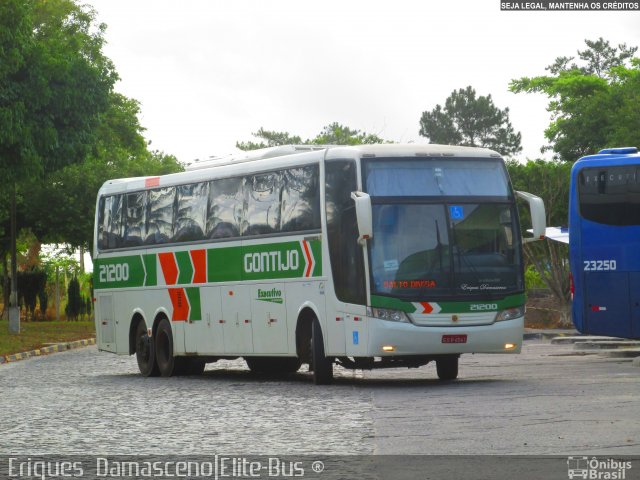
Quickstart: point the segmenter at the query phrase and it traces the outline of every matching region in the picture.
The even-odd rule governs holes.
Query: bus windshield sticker
[[[387,271],[394,271],[398,270],[399,266],[399,263],[397,259],[393,259],[395,260],[388,260],[384,261],[384,270]]]
[[[464,217],[464,211],[462,206],[457,205],[453,205],[451,206],[450,207],[450,215],[452,220],[462,220]]]

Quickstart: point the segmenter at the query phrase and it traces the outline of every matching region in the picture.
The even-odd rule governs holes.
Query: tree
[[[87,152],[100,116],[108,107],[110,94],[117,77],[111,61],[102,54],[105,26],[96,24],[94,11],[77,5],[71,0],[4,0],[0,5],[0,43],[6,51],[0,71],[0,173],[5,181],[16,181],[57,169],[64,165],[82,160]]]
[[[83,162],[67,166],[48,175],[44,180],[36,179],[26,183],[26,191],[31,192],[24,195],[24,209],[29,212],[31,221],[29,226],[39,238],[48,243],[65,243],[75,248],[82,248],[90,251],[93,235],[96,196],[101,185],[109,179],[116,178],[168,174],[181,171],[182,167],[174,156],[155,151],[150,152],[143,136],[144,128],[138,123],[139,103],[120,94],[113,93],[108,110],[103,115],[97,128],[97,137],[92,150]]]
[[[574,57],[559,57],[547,69],[552,75],[514,79],[510,84],[511,92],[542,93],[549,97],[548,109],[552,115],[552,120],[544,134],[551,144],[543,147],[542,152],[552,150],[556,159],[572,162],[582,156],[594,153],[603,148],[640,144],[640,111],[637,107],[640,99],[640,59],[632,58],[638,47],[629,48],[624,43],[615,48],[601,38],[596,41],[585,40],[588,49],[577,52],[582,64],[573,63]]]
[[[514,161],[508,161],[507,166],[514,189],[533,192],[543,198],[547,216],[547,225],[567,225],[568,215],[568,204],[571,164],[557,161],[530,160],[525,164]],[[568,246],[551,240],[526,243],[523,249],[527,263],[533,266],[540,278],[560,305],[560,320],[565,325],[570,325],[571,304],[569,278]],[[523,218],[522,223],[526,224],[531,219]]]
[[[337,122],[333,122],[325,127],[315,138],[309,141],[309,143],[321,145],[352,145],[388,143],[376,134],[370,134],[352,129]]]
[[[96,24],[94,11],[77,5],[73,0],[4,0],[0,4],[0,51],[2,55],[0,71],[0,174],[13,193],[11,203],[11,249],[12,307],[17,307],[17,298],[15,244],[17,226],[16,217],[16,192],[18,183],[25,180],[82,160],[88,151],[101,113],[105,111],[117,76],[111,62],[102,52],[105,26]],[[12,331],[19,331],[19,323],[15,326],[13,316],[9,326]]]
[[[255,142],[250,141],[244,142],[236,142],[236,147],[245,151],[277,146],[295,144],[303,144],[300,136],[292,136],[286,132],[280,132],[265,130],[261,126],[257,132],[252,133],[253,136],[264,140],[265,141]]]
[[[389,143],[375,134],[369,134],[356,129],[352,129],[337,122],[333,122],[323,128],[321,132],[312,139],[302,140],[300,136],[296,135],[292,135],[286,132],[278,132],[266,130],[261,127],[258,131],[251,134],[265,141],[255,142],[250,141],[244,142],[236,142],[236,147],[242,150],[253,150],[261,148],[295,144],[312,145],[351,145],[366,144]]]
[[[67,293],[67,304],[65,311],[68,320],[72,320],[77,321],[85,305],[85,303],[80,291],[80,285],[77,277],[75,275],[69,283]]]
[[[576,57],[557,57],[553,64],[545,68],[554,75],[567,71],[576,70],[585,75],[594,75],[604,79],[609,76],[612,68],[618,66],[622,65],[631,60],[639,47],[629,47],[625,44],[619,44],[617,48],[611,46],[609,42],[600,37],[599,39],[594,41],[586,40],[587,49],[583,51],[578,51],[578,55],[584,64],[581,66],[575,63],[571,63]]]
[[[420,135],[428,138],[431,143],[491,148],[509,157],[521,152],[521,134],[515,132],[509,120],[509,108],[501,110],[494,105],[491,95],[477,97],[475,89],[469,86],[464,89],[459,89],[453,92],[445,101],[444,107],[438,104],[433,110],[423,112],[420,121]]]

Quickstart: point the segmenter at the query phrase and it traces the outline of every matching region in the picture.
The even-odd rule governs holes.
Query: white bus
[[[352,369],[418,367],[434,360],[440,380],[457,379],[459,356],[464,353],[516,353],[521,350],[525,302],[520,227],[514,198],[521,196],[529,202],[535,239],[544,233],[544,206],[539,198],[513,190],[501,155],[486,149],[432,145],[367,145],[345,147],[286,146],[254,151],[242,157],[199,163],[185,172],[162,176],[107,181],[98,191],[94,253],[97,342],[100,350],[135,356],[143,376],[202,373],[206,363],[222,359],[243,357],[252,372],[273,373],[295,372],[307,363],[316,384],[331,383],[334,363]]]

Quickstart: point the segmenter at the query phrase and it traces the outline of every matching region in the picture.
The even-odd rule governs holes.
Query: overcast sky
[[[425,143],[418,133],[421,113],[443,103],[454,89],[473,86],[479,95],[491,94],[497,107],[509,107],[512,125],[523,134],[523,158],[538,158],[544,141],[543,131],[549,122],[546,96],[508,93],[510,79],[543,74],[557,56],[571,56],[584,47],[584,39],[603,37],[614,44],[640,45],[640,12],[501,12],[499,0],[366,0],[87,0],[98,11],[99,21],[107,24],[105,53],[112,59],[121,78],[116,90],[141,102],[141,122],[153,147],[175,155],[183,162],[234,152],[236,140],[252,140],[251,133],[261,128],[289,132],[307,138],[315,136],[326,125],[334,121],[395,141]]]

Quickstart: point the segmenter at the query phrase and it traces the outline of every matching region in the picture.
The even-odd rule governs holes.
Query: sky
[[[584,40],[602,37],[614,44],[640,45],[640,12],[568,12],[500,11],[500,0],[322,0],[84,0],[96,9],[99,21],[107,24],[105,54],[114,62],[120,78],[115,90],[141,102],[140,120],[151,146],[186,162],[235,152],[236,141],[256,140],[250,134],[262,128],[300,135],[303,139],[315,137],[325,125],[335,122],[397,142],[428,143],[418,132],[421,113],[443,103],[454,90],[471,85],[479,95],[491,95],[497,108],[509,108],[513,127],[522,133],[523,153],[517,158],[550,158],[539,151],[545,143],[544,132],[550,121],[545,95],[512,93],[507,90],[511,79],[541,75],[557,56],[572,56],[585,47]]]

